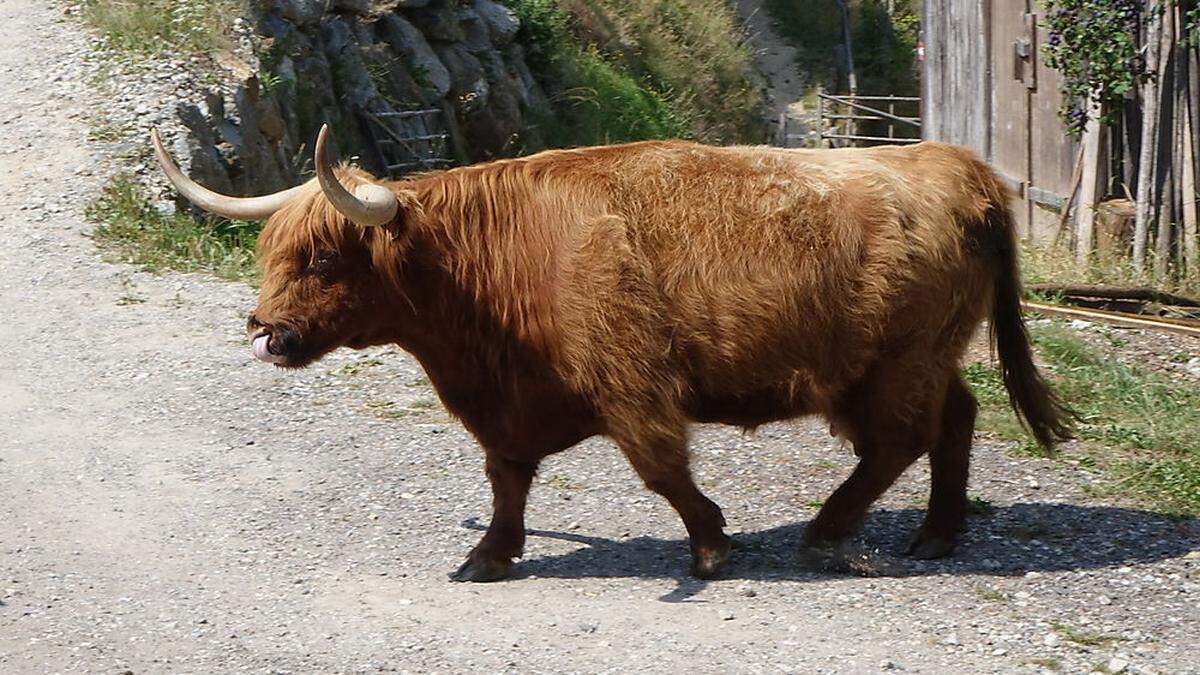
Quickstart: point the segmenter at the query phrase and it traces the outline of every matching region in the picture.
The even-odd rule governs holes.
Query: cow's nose
[[[272,327],[271,334],[270,348],[273,353],[280,355],[289,355],[294,353],[300,349],[300,337],[298,333],[288,326],[284,325]]]

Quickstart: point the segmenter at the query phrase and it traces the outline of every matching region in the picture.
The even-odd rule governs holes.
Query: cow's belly
[[[705,393],[698,396],[689,404],[688,414],[695,421],[705,423],[720,423],[746,427],[756,427],[770,422],[788,419],[817,412],[816,407],[804,396],[781,388],[766,388],[755,391],[736,394]]]

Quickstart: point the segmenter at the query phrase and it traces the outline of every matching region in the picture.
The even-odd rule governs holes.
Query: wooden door
[[[990,162],[1017,194],[1014,208],[1019,232],[1024,238],[1030,235],[1031,214],[1027,191],[1031,170],[1030,152],[1031,148],[1030,127],[1031,91],[1037,87],[1037,62],[1033,20],[1028,0],[992,0],[988,3],[991,35],[990,56],[992,88],[991,134],[992,141]]]

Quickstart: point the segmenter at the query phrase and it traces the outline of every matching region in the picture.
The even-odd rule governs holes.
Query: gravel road
[[[1012,457],[1001,444],[978,442],[971,492],[992,505],[979,511],[959,556],[921,563],[894,554],[920,519],[929,477],[917,466],[880,503],[861,538],[863,555],[847,572],[805,569],[794,556],[802,529],[820,502],[852,467],[852,456],[813,422],[770,426],[751,436],[721,428],[697,428],[694,439],[700,480],[724,511],[741,546],[723,581],[690,580],[681,526],[666,504],[642,488],[613,446],[597,439],[547,462],[530,498],[528,550],[514,580],[490,585],[452,584],[445,578],[476,540],[490,508],[481,454],[473,440],[443,412],[417,364],[393,349],[337,353],[304,372],[284,372],[253,362],[241,331],[252,289],[193,275],[150,275],[103,261],[87,235],[82,209],[117,164],[88,139],[87,112],[106,105],[86,80],[89,38],[49,0],[5,0],[0,6],[0,378],[0,672],[468,672],[1037,672],[1047,670],[1200,673],[1200,526],[1088,495],[1097,477],[1070,463]]]

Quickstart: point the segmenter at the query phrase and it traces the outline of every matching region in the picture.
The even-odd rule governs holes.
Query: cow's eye
[[[308,267],[309,271],[320,274],[326,273],[332,270],[337,261],[337,254],[331,251],[323,250],[317,253],[312,259]]]

